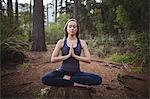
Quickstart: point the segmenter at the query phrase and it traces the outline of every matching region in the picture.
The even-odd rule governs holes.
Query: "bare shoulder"
[[[59,41],[58,39],[58,43],[63,43],[64,41],[64,39],[60,39]]]
[[[81,45],[82,47],[86,47],[87,45],[86,41],[81,39],[80,38]]]
[[[63,47],[64,41],[64,39],[60,39],[59,41],[58,39],[57,46],[62,47]]]

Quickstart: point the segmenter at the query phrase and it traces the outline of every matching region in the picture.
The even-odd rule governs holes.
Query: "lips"
[[[74,31],[69,31],[72,33],[74,33]]]

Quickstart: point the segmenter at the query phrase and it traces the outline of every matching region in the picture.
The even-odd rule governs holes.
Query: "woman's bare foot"
[[[92,87],[88,85],[81,84],[74,82],[74,86],[77,87],[90,88]]]
[[[63,79],[70,80],[71,78],[71,76],[65,75],[64,75]]]

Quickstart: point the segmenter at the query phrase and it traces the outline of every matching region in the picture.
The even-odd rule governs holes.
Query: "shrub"
[[[59,39],[63,37],[63,29],[61,25],[56,23],[52,23],[47,27],[46,32],[46,42],[51,44],[55,44]]]
[[[139,66],[138,67],[134,66],[136,67],[131,67],[130,70],[131,72],[140,73],[149,73],[150,72],[150,68],[147,68]]]
[[[135,60],[135,54],[122,55],[120,54],[114,54],[110,56],[109,59],[110,60],[115,61],[113,62],[126,63],[131,63],[132,64]]]
[[[23,34],[22,35],[20,28],[15,24],[17,23],[10,24],[7,16],[3,16],[3,20],[2,21],[3,25],[1,25],[2,31],[0,31],[0,37],[1,41],[0,39],[1,56],[2,66],[5,63],[13,61],[17,62],[22,61],[20,62],[24,61],[25,56],[23,52],[26,49],[24,48],[28,48],[29,46],[26,39],[28,38]]]
[[[58,18],[56,23],[50,23],[46,29],[46,42],[51,44],[55,44],[58,40],[64,37],[64,33],[63,29],[67,20],[69,19],[69,15],[60,15]]]

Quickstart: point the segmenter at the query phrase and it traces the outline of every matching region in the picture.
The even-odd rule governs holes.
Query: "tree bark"
[[[46,51],[45,37],[44,28],[44,13],[43,0],[34,0],[33,15],[33,25],[32,40],[32,46],[31,50],[34,51]]]
[[[78,9],[77,11],[78,4],[78,0],[74,0],[73,13],[73,19],[74,17],[77,21],[77,13]]]
[[[62,6],[63,0],[61,0],[60,3],[60,8],[61,6],[60,13],[61,15],[62,13]]]
[[[68,1],[66,0],[65,2],[66,10],[66,14],[68,11]]]
[[[12,0],[8,0],[7,3],[7,10],[8,8],[7,13],[8,13],[9,23],[12,24],[13,22],[13,13]]]
[[[30,19],[32,23],[32,7],[31,0],[30,1],[30,11],[29,9],[30,13]],[[30,31],[29,34],[29,42],[33,41],[32,40],[32,36],[31,32],[33,31]]]
[[[32,9],[31,0],[30,1],[30,15],[32,15]]]
[[[57,0],[55,0],[55,22],[57,22]]]
[[[0,19],[1,21],[2,13],[2,0],[0,2]]]
[[[16,0],[15,5],[15,9],[16,19],[17,25],[18,23],[18,0]]]
[[[47,25],[48,27],[49,19],[49,11],[48,13],[49,9],[49,6],[48,8],[49,4],[47,2],[47,9],[46,7],[47,11]]]

